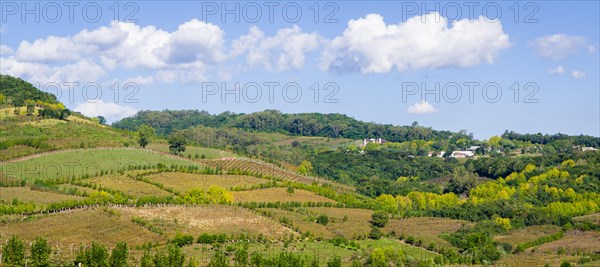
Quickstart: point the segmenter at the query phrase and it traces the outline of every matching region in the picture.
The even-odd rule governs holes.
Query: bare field
[[[72,245],[77,246],[81,243],[88,244],[94,241],[113,247],[117,242],[124,241],[132,246],[141,245],[147,242],[162,242],[166,240],[155,233],[151,232],[123,217],[111,215],[99,209],[88,209],[86,210],[77,210],[46,215],[38,215],[29,221],[0,224],[0,242],[4,243],[11,236],[15,234],[26,240],[33,240],[37,237],[43,237],[49,240],[53,244],[64,246],[68,246]]]
[[[596,231],[586,231],[572,230],[567,232],[566,232],[563,238],[559,240],[547,243],[541,245],[527,250],[528,251],[534,250],[542,252],[555,253],[562,249],[568,254],[584,252],[589,253],[600,253],[600,233]]]
[[[337,236],[342,236],[348,239],[354,238],[355,236],[366,235],[369,233],[371,216],[373,212],[372,210],[360,209],[332,208],[330,207],[321,207],[317,208],[311,208],[307,209],[317,214],[324,214],[335,220],[330,219],[330,223],[326,227],[329,231],[333,233]]]
[[[414,218],[398,219],[391,219],[383,230],[383,231],[388,233],[393,231],[398,235],[403,234],[405,237],[412,236],[417,239],[422,239],[426,246],[434,242],[436,246],[453,247],[450,243],[441,237],[439,235],[446,233],[452,233],[458,230],[464,225],[472,225],[472,223],[466,221],[432,217],[412,217]]]
[[[309,191],[299,189],[295,189],[293,193],[288,193],[286,188],[269,188],[265,189],[259,189],[248,191],[244,191],[234,192],[234,201],[239,203],[240,202],[327,202],[336,203],[332,200],[315,194]]]
[[[172,195],[170,193],[154,186],[150,184],[144,182],[131,179],[125,176],[114,175],[110,175],[86,180],[86,182],[96,184],[109,189],[118,190],[127,194],[138,197],[143,196],[156,196],[160,197]]]
[[[159,173],[145,177],[151,180],[162,184],[166,187],[173,188],[175,191],[183,193],[193,188],[202,188],[207,189],[212,185],[216,185],[227,189],[239,186],[243,187],[266,183],[270,181],[268,180],[250,176],[234,175],[216,175],[194,174],[173,172]]]
[[[542,237],[551,235],[557,232],[561,229],[559,226],[551,225],[537,225],[511,231],[505,235],[496,236],[494,239],[500,242],[512,244],[514,248],[515,247],[520,244],[527,242],[533,241],[537,239]]]
[[[527,252],[525,253],[513,254],[502,257],[501,259],[493,264],[493,266],[512,267],[535,266],[544,266],[545,264],[549,264],[549,266],[559,266],[563,261],[567,261],[573,264],[577,262],[582,256],[559,255],[548,253],[534,252],[536,253]],[[594,266],[593,264],[588,266]]]
[[[293,228],[298,230],[302,233],[311,233],[314,237],[327,238],[332,238],[336,235],[324,226],[313,221],[306,220],[306,216],[299,213],[283,210],[271,208],[259,209],[268,212],[273,216],[273,219],[279,222],[284,221],[291,222]]]
[[[268,219],[242,208],[230,206],[206,205],[207,206],[185,207],[178,206],[168,207],[148,207],[132,208],[128,207],[118,209],[124,217],[131,219],[134,218],[141,218],[147,221],[151,224],[164,232],[167,236],[171,236],[178,232],[190,234],[196,237],[202,233],[250,234],[255,235],[262,234],[266,237],[277,238],[285,234],[293,233],[292,231]]]
[[[581,222],[586,221],[595,224],[600,225],[600,213],[593,213],[595,214],[591,214],[575,217],[572,219],[576,222]]]
[[[25,187],[0,187],[0,200],[5,202],[9,202],[13,200],[13,199],[17,199],[23,202],[32,202],[36,204],[42,204],[42,205],[69,200],[82,200],[83,198],[78,196],[66,195],[52,192],[48,192],[33,190],[29,188]]]

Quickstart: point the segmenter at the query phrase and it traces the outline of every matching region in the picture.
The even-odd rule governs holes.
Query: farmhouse
[[[474,152],[472,151],[453,151],[450,157],[457,158],[461,158],[472,157],[474,156]]]
[[[379,138],[371,138],[369,139],[363,139],[363,141],[362,146],[366,146],[367,144],[372,143],[383,144],[387,142],[385,139]]]

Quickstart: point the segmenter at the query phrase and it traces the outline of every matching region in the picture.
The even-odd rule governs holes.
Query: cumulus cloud
[[[394,69],[401,71],[412,69],[432,69],[449,66],[454,67],[469,67],[477,65],[483,62],[493,63],[500,51],[511,46],[508,35],[504,32],[500,22],[490,22],[483,17],[470,21],[466,19],[450,22],[435,12],[421,16],[412,17],[403,23],[393,24],[386,24],[382,16],[378,14],[370,14],[363,18],[349,21],[347,29],[339,36],[330,41],[322,55],[322,65],[323,69],[336,72],[359,71],[363,73],[387,73]]]
[[[581,79],[586,77],[586,73],[582,71],[577,70],[573,70],[571,73],[571,76],[576,79]]]
[[[99,100],[96,102],[86,102],[77,104],[74,110],[83,114],[86,116],[91,117],[103,116],[109,120],[117,120],[136,114],[137,110],[131,107],[120,105],[110,102],[104,102],[103,100]]]
[[[132,23],[113,22],[108,26],[90,30],[85,29],[73,36],[60,37],[56,36],[50,36],[38,39],[31,42],[25,41],[21,42],[15,50],[6,46],[2,46],[2,63],[1,70],[5,73],[21,77],[38,82],[56,81],[82,81],[73,79],[81,77],[86,81],[94,81],[107,73],[116,69],[134,70],[147,69],[159,71],[183,71],[177,76],[184,76],[185,80],[189,81],[205,79],[206,65],[223,61],[226,57],[223,52],[224,47],[224,32],[217,26],[194,19],[180,25],[176,31],[170,32],[164,31],[153,26],[141,27]],[[150,80],[146,78],[140,81],[150,85],[155,79]]]
[[[428,114],[437,112],[438,110],[431,105],[431,104],[426,101],[423,101],[416,103],[408,107],[407,112],[407,113],[412,114]]]
[[[256,26],[251,27],[249,33],[232,42],[232,48],[230,56],[234,57],[245,54],[247,62],[250,66],[259,65],[263,65],[268,71],[278,72],[290,69],[299,69],[303,67],[305,63],[305,53],[312,51],[318,48],[321,38],[317,33],[305,33],[296,25],[291,27],[280,29],[274,36],[268,37]]]
[[[550,74],[561,75],[565,73],[566,71],[566,69],[561,65],[559,65],[559,66],[553,69],[548,69],[548,73]]]
[[[55,66],[41,63],[25,62],[19,61],[13,58],[1,58],[2,64],[0,64],[0,72],[19,77],[25,77],[30,80],[35,82],[44,83],[57,82],[55,83],[74,82],[94,82],[106,74],[103,68],[90,60],[82,60],[62,65]]]
[[[197,61],[212,62],[218,62],[224,60],[225,56],[222,51],[224,44],[224,32],[218,26],[194,19],[179,26],[177,30],[171,34],[168,42],[161,49],[157,51],[165,61],[172,63],[189,63]]]
[[[584,37],[578,36],[574,36],[563,34],[555,34],[540,37],[530,42],[529,46],[533,48],[535,53],[541,57],[554,60],[559,60],[575,54],[581,50],[587,50],[591,53],[596,49],[587,43]]]
[[[14,54],[14,50],[10,47],[5,45],[0,45],[0,56],[9,56]]]

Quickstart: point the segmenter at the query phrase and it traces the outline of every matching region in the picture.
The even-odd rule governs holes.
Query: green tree
[[[388,266],[388,262],[387,262],[385,253],[384,249],[380,248],[376,248],[371,252],[369,260],[371,264],[371,266],[376,267],[386,267]]]
[[[34,114],[35,110],[35,105],[31,104],[28,104],[26,107],[26,111],[28,116],[30,116]]]
[[[381,239],[383,235],[383,234],[379,227],[373,226],[372,225],[371,230],[369,233],[369,238],[376,240]]]
[[[51,248],[46,239],[44,239],[40,237],[38,237],[32,245],[31,248],[31,252],[32,266],[38,266],[40,267],[45,266],[49,266],[49,260],[51,253]]]
[[[99,123],[103,125],[107,123],[106,118],[103,116],[97,116]]]
[[[389,216],[387,212],[383,211],[376,211],[372,214],[370,223],[375,227],[381,228],[385,227],[385,226],[389,220]]]
[[[259,267],[262,266],[263,260],[263,255],[259,252],[253,252],[251,256],[251,266],[255,267]]]
[[[227,256],[221,251],[217,251],[213,256],[210,261],[208,265],[208,267],[227,267],[229,266]]]
[[[333,256],[335,257],[330,258],[328,262],[327,263],[327,267],[340,267],[342,266],[342,262],[341,257],[337,256]]]
[[[168,258],[167,256],[168,261],[168,265],[166,266],[175,267],[183,267],[185,260],[185,256],[182,251],[180,247],[174,245],[170,245],[167,247],[168,253]]]
[[[141,148],[145,148],[150,142],[150,140],[154,137],[155,133],[154,129],[151,127],[147,125],[142,125],[137,129],[138,137],[138,142]]]
[[[247,266],[248,264],[248,250],[244,247],[240,248],[238,248],[235,253],[234,259],[235,265],[237,267]]]
[[[128,251],[127,244],[123,242],[118,242],[115,247],[112,251],[109,260],[109,265],[112,267],[123,267],[128,266],[127,258],[128,256]]]
[[[145,250],[140,260],[140,266],[143,267],[152,267],[154,266],[153,259],[151,253],[147,250]]]
[[[302,175],[306,175],[310,174],[313,170],[313,167],[311,162],[306,160],[304,160],[300,165],[297,170],[298,173]]]
[[[169,145],[169,149],[173,154],[177,154],[178,155],[186,150],[186,146],[187,142],[186,138],[181,134],[176,133],[171,135],[168,141]]]
[[[59,118],[61,120],[67,120],[70,115],[71,115],[71,111],[68,109],[64,109],[62,110],[61,110]]]
[[[24,265],[25,255],[25,245],[21,239],[17,235],[13,235],[6,244],[3,249],[3,263],[8,264],[6,265],[22,266]]]

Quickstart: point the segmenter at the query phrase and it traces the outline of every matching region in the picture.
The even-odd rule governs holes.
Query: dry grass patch
[[[543,244],[539,246],[530,249],[526,251],[534,250],[542,252],[556,253],[560,250],[564,249],[565,253],[568,254],[585,252],[586,253],[600,253],[600,232],[594,231],[586,231],[572,230],[567,232],[566,232],[563,238],[559,240]]]
[[[172,195],[170,193],[145,182],[135,180],[125,177],[127,176],[114,175],[110,175],[86,180],[86,182],[99,185],[105,188],[107,188],[120,191],[130,195],[138,197],[143,196],[156,196],[160,197]]]
[[[268,219],[258,215],[246,209],[232,206],[206,205],[208,206],[184,207],[158,207],[122,208],[118,209],[124,216],[130,219],[135,218],[141,218],[162,231],[168,236],[173,237],[176,232],[180,232],[190,234],[196,237],[202,233],[250,234],[256,236],[262,233],[264,237],[278,238],[285,234],[289,235],[292,231]]]
[[[427,246],[431,243],[435,243],[435,246],[446,247],[453,247],[451,244],[440,236],[441,234],[452,233],[464,226],[469,226],[474,224],[468,221],[431,217],[413,217],[415,218],[397,219],[391,219],[383,230],[385,232],[389,233],[393,231],[398,235],[404,235],[405,238],[411,236],[417,239],[422,239],[424,244]]]
[[[327,215],[330,219],[330,223],[326,227],[329,231],[333,233],[337,236],[341,236],[348,239],[355,238],[355,237],[368,235],[370,231],[370,221],[373,210],[359,209],[334,208],[328,207],[320,207],[318,208],[309,208],[308,210],[312,212],[316,215],[323,214]]]
[[[269,188],[265,189],[259,189],[248,191],[234,192],[234,201],[239,203],[240,202],[328,202],[335,203],[335,201],[325,197],[317,195],[309,191],[299,189],[295,189],[293,193],[288,193],[286,188]]]
[[[498,261],[495,262],[493,266],[512,267],[535,266],[543,266],[547,264],[550,266],[559,266],[563,261],[567,261],[571,263],[577,263],[581,256],[560,255],[545,253],[536,252],[534,253],[528,252],[528,253],[511,254],[503,257]]]
[[[88,244],[94,241],[113,247],[118,242],[122,241],[126,242],[131,246],[141,245],[147,242],[162,242],[166,240],[157,234],[151,232],[121,216],[110,215],[106,212],[99,209],[90,209],[86,210],[78,210],[47,215],[39,216],[30,221],[10,223],[0,225],[0,239],[3,244],[11,235],[17,235],[26,240],[33,240],[37,237],[43,237],[49,240],[50,243],[65,246],[73,245],[75,247],[81,243]]]
[[[212,185],[216,185],[228,189],[232,187],[245,186],[249,187],[253,185],[266,183],[270,181],[267,180],[250,176],[234,175],[217,175],[195,174],[172,172],[167,172],[165,173],[156,174],[145,177],[151,180],[162,184],[166,187],[173,188],[175,191],[183,193],[193,188],[202,188],[207,189]]]
[[[329,239],[335,237],[335,234],[329,230],[325,225],[318,224],[313,220],[308,220],[307,216],[302,214],[290,211],[271,208],[260,209],[260,210],[268,212],[272,218],[278,222],[284,222],[288,225],[291,221],[291,227],[298,231],[302,233],[309,233],[316,237],[324,238]]]
[[[600,213],[593,213],[595,214],[591,214],[575,217],[574,216],[573,221],[578,222],[589,222],[595,224],[600,225]]]
[[[36,204],[40,204],[44,205],[52,203],[59,202],[67,200],[80,200],[84,198],[77,196],[66,195],[52,192],[48,192],[32,190],[28,188],[24,187],[0,187],[0,200],[5,202],[9,202],[16,198],[17,199],[23,202],[32,202]]]
[[[533,241],[537,239],[542,237],[551,235],[556,233],[561,229],[559,226],[553,225],[537,225],[535,226],[530,226],[522,229],[518,229],[511,231],[507,234],[494,237],[494,239],[500,242],[512,244],[514,248],[515,247],[520,244]]]

